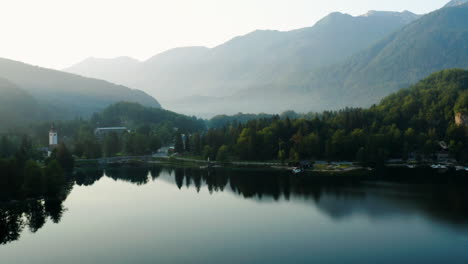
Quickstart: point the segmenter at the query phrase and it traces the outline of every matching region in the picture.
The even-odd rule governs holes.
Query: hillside
[[[381,103],[370,109],[377,112],[381,115],[383,123],[390,124],[397,124],[403,128],[416,127],[428,130],[432,128],[442,135],[446,133],[448,128],[455,124],[455,112],[462,111],[468,109],[467,95],[468,91],[468,71],[459,69],[451,69],[434,73],[410,87],[399,91],[384,98]]]
[[[468,0],[451,0],[450,2],[445,5],[445,7],[451,7],[458,6],[463,4],[468,3]]]
[[[121,101],[126,101],[137,102],[147,106],[160,107],[159,103],[152,97],[141,91],[132,89],[100,80],[87,78],[72,74],[43,68],[30,65],[15,61],[0,58],[0,76],[8,80],[30,94],[37,102],[47,112],[47,116],[52,119],[63,119],[74,118],[78,116],[88,117],[93,113],[101,110],[113,103]]]
[[[370,105],[388,94],[418,81],[433,72],[449,68],[468,68],[468,5],[444,8],[427,15],[389,36],[372,47],[354,56],[342,64],[324,69],[315,73],[309,78],[304,80],[304,85],[309,92],[318,91],[327,87],[329,93],[325,97],[336,99],[339,106],[351,105],[356,106]]]
[[[196,131],[203,130],[205,126],[204,122],[200,119],[179,114],[163,109],[151,107],[146,107],[138,103],[122,102],[118,102],[107,107],[100,112],[92,116],[91,124],[98,124],[101,126],[126,126],[133,129],[137,128],[140,126],[161,126],[169,123],[171,128],[174,127],[179,129],[182,131]]]
[[[416,84],[386,97],[381,103],[366,109],[358,108],[346,108],[339,111],[329,111],[296,119],[284,119],[277,116],[268,118],[260,117],[246,122],[231,124],[227,122],[225,126],[211,129],[200,138],[196,135],[191,138],[190,142],[204,142],[202,146],[191,155],[203,155],[218,160],[279,160],[296,162],[300,160],[340,160],[357,161],[372,166],[379,166],[389,159],[414,157],[429,160],[436,160],[442,141],[446,142],[450,156],[462,163],[468,161],[467,128],[455,124],[455,112],[468,108],[468,70],[452,69],[434,73]]]
[[[212,49],[197,47],[176,49],[156,56],[140,64],[134,79],[131,73],[127,79],[134,86],[153,93],[159,93],[168,108],[180,112],[209,117],[219,114],[234,114],[240,111],[258,113],[276,113],[291,109],[302,112],[337,109],[349,106],[367,107],[378,102],[387,95],[415,83],[433,72],[451,68],[468,69],[468,4],[458,1],[454,1],[441,9],[420,17],[411,13],[373,12],[357,17],[336,13],[332,13],[312,27],[288,32],[268,31],[257,31],[230,41]]]
[[[70,67],[66,71],[92,77],[100,78],[141,89],[162,100],[169,109],[190,113],[195,109],[200,112],[205,111],[207,100],[219,103],[218,97],[232,96],[245,89],[256,87],[266,87],[272,84],[290,82],[289,76],[298,75],[302,78],[312,70],[339,62],[349,56],[370,46],[390,33],[420,17],[409,12],[379,12],[373,11],[361,16],[354,17],[346,14],[332,13],[311,27],[285,32],[266,30],[259,30],[233,39],[212,49],[197,47],[178,48],[159,54],[135,67],[134,60],[121,66],[122,59],[116,59],[114,65],[89,60]],[[233,111],[238,112],[242,108],[232,104]],[[214,107],[211,112],[221,111],[220,107]],[[126,74],[122,74],[122,69],[127,70]]]
[[[10,82],[0,77],[0,131],[3,131],[9,128],[24,124],[29,121],[37,120],[39,118],[43,117],[43,112],[41,108],[33,97]]]
[[[79,74],[79,75],[103,80],[107,80],[113,83],[118,84],[124,84],[129,75],[134,74],[138,69],[141,62],[133,58],[125,57],[120,57],[111,59],[107,59],[90,57],[86,59],[80,63],[74,66],[75,71],[70,71],[68,72]]]

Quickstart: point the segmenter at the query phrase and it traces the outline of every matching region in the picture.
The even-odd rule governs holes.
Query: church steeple
[[[58,135],[56,129],[54,128],[54,124],[52,124],[49,133],[49,146],[52,147],[56,147],[54,146],[58,145]]]

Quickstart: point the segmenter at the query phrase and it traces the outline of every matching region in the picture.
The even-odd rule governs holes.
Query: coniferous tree
[[[176,152],[178,153],[182,153],[184,152],[183,141],[182,135],[180,133],[176,133],[175,138],[175,143],[174,147]]]
[[[52,159],[55,159],[61,167],[63,169],[66,171],[70,171],[73,170],[74,166],[74,159],[71,153],[66,146],[65,143],[61,142],[57,147],[57,148],[52,155]]]

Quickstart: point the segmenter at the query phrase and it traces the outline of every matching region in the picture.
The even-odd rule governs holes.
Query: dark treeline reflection
[[[253,199],[259,202],[287,201],[314,206],[324,214],[337,221],[346,221],[349,217],[358,214],[377,219],[383,219],[394,216],[402,216],[418,214],[432,221],[464,231],[468,230],[468,176],[461,174],[433,174],[429,171],[407,170],[388,171],[374,175],[360,176],[317,175],[293,175],[286,171],[233,169],[224,169],[204,170],[193,168],[154,167],[147,168],[81,169],[74,174],[74,182],[70,182],[61,198],[53,200],[44,199],[10,203],[0,205],[0,245],[19,239],[21,233],[25,228],[32,232],[37,232],[48,220],[58,224],[64,212],[63,202],[75,184],[89,187],[104,177],[137,185],[147,184],[157,179],[174,184],[182,191],[193,188],[198,192],[206,189],[212,194],[219,192],[233,192],[243,199]]]
[[[227,191],[232,192],[246,199],[254,199],[260,202],[283,201],[291,201],[314,205],[323,213],[336,220],[345,220],[352,215],[361,214],[374,218],[383,218],[400,215],[407,215],[417,213],[436,221],[455,226],[468,228],[468,195],[466,191],[468,184],[468,177],[464,174],[440,174],[427,170],[414,170],[402,169],[390,170],[372,175],[363,176],[359,175],[352,176],[309,175],[296,176],[286,171],[275,171],[243,169],[226,169],[204,170],[193,168],[154,167],[150,169],[136,168],[83,171],[77,174],[76,183],[80,185],[91,185],[102,177],[106,176],[115,180],[120,180],[139,185],[146,184],[158,178],[176,185],[179,189],[194,188],[199,192],[205,187],[210,193]]]
[[[153,180],[159,176],[163,170],[162,168],[156,167],[150,169],[146,168],[129,168],[112,168],[104,170],[105,169],[83,169],[76,171],[75,176],[75,180],[77,185],[82,186],[90,186],[92,185],[103,177],[107,176],[108,177],[115,180],[119,180],[139,185],[147,184],[150,180],[149,175],[152,175]]]
[[[33,199],[25,201],[15,202],[11,202],[0,204],[0,245],[15,241],[19,239],[21,234],[26,227],[30,232],[35,233],[44,226],[47,221],[51,221],[56,224],[59,223],[65,210],[63,203],[73,187],[73,183],[71,182],[66,187],[66,189],[62,195],[53,199]]]

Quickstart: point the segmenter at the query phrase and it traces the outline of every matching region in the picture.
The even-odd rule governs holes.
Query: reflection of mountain
[[[148,183],[150,179],[159,179],[176,185],[180,190],[182,187],[199,189],[206,188],[211,192],[218,192],[229,191],[248,199],[255,199],[259,201],[282,200],[292,200],[315,205],[323,213],[338,221],[344,220],[354,215],[363,215],[375,219],[381,219],[394,216],[421,215],[428,217],[434,221],[438,221],[451,225],[460,226],[468,228],[468,194],[464,191],[468,185],[466,178],[456,174],[436,175],[431,177],[430,171],[409,171],[410,175],[406,175],[404,171],[394,171],[380,177],[378,181],[372,179],[368,177],[328,176],[299,177],[283,171],[263,171],[218,169],[209,171],[191,168],[168,168],[155,167],[149,170],[140,168],[106,170],[105,175],[115,180],[121,180],[139,185]],[[80,181],[90,184],[102,177],[103,171],[98,172],[82,174]]]

